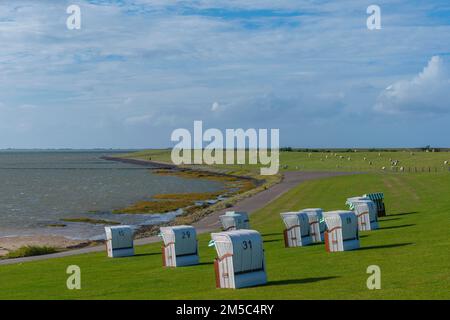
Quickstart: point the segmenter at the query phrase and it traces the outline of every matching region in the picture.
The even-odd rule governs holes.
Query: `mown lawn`
[[[30,299],[263,299],[450,299],[450,197],[450,173],[402,174],[378,174],[374,173],[330,178],[308,182],[300,185],[250,217],[252,226],[263,234],[269,283],[265,286],[235,290],[215,288],[213,264],[215,250],[208,247],[209,234],[199,236],[201,261],[199,266],[171,269],[162,268],[160,244],[137,247],[137,256],[118,259],[108,259],[105,253],[92,254],[0,267],[0,299],[26,298]],[[388,217],[382,219],[380,230],[362,233],[361,250],[339,253],[326,253],[323,245],[286,249],[283,245],[280,212],[308,207],[322,207],[326,210],[343,208],[346,197],[380,190],[385,193]],[[66,267],[74,264],[81,268],[82,289],[70,291],[66,287]],[[366,286],[366,268],[370,265],[378,265],[381,269],[382,290],[368,290]]]

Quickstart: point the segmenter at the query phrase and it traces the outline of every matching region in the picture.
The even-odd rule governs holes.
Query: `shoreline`
[[[97,241],[87,240],[77,240],[68,238],[63,236],[55,235],[27,235],[25,236],[6,236],[0,238],[0,257],[7,255],[11,251],[17,250],[21,247],[26,246],[40,246],[53,247],[59,250],[69,250],[78,249],[95,245],[102,242]]]
[[[141,159],[129,158],[122,158],[118,156],[102,156],[101,159],[109,161],[114,161],[133,164],[148,167],[149,170],[167,170],[164,174],[179,176],[186,179],[191,178],[181,175],[184,173],[199,173],[203,179],[212,179],[212,177],[226,177],[236,179],[237,182],[244,181],[251,181],[254,185],[251,189],[238,192],[230,197],[212,204],[207,205],[206,208],[199,207],[192,210],[186,210],[187,213],[181,215],[166,223],[158,223],[154,225],[146,225],[138,226],[135,235],[136,239],[148,237],[155,235],[161,226],[180,224],[193,223],[224,206],[224,202],[228,203],[237,201],[240,195],[257,188],[264,184],[265,180],[261,180],[246,176],[228,174],[202,168],[182,167],[167,163]],[[58,235],[53,235],[44,234],[40,235],[16,235],[0,237],[0,259],[9,253],[23,246],[45,246],[52,247],[60,251],[64,251],[87,247],[100,243],[104,243],[104,240],[94,240],[84,239],[76,240],[66,237]],[[224,181],[224,191],[227,190],[226,182]],[[196,207],[194,204],[190,207]]]
[[[191,225],[197,229],[197,234],[201,234],[214,231],[220,229],[220,222],[218,217],[228,210],[233,211],[247,211],[252,216],[255,211],[264,207],[287,192],[301,183],[312,180],[344,175],[358,174],[360,172],[350,172],[320,171],[310,172],[288,171],[283,173],[282,181],[265,190],[239,200],[231,207],[217,210],[208,215],[203,217],[198,221]],[[100,252],[105,251],[104,245],[98,245],[85,247],[81,249],[69,250],[52,254],[45,255],[11,259],[0,259],[0,265],[14,264],[18,263],[70,256],[88,253]],[[157,236],[150,236],[145,238],[135,239],[134,245],[137,246],[160,242],[162,240]]]
[[[231,179],[232,184],[241,184],[246,182],[251,183],[251,187],[246,189],[245,186],[239,186],[237,191],[231,193],[231,195],[221,200],[213,199],[214,203],[205,206],[191,205],[187,207],[179,207],[186,212],[168,222],[151,225],[140,226],[135,233],[135,238],[140,239],[157,235],[160,227],[184,224],[190,225],[219,210],[228,208],[244,197],[251,196],[256,193],[260,192],[281,181],[281,177],[274,183],[267,184],[267,179],[258,179],[249,175],[239,175],[228,173],[220,172],[212,168],[189,166],[179,166],[164,162],[150,160],[131,158],[123,158],[119,156],[111,156],[107,157],[101,157],[106,160],[123,162],[150,167],[148,169],[159,170],[156,174],[168,175],[188,179],[203,179],[223,182],[224,186],[223,193],[228,193],[230,188],[228,179]],[[206,191],[204,194],[210,193]],[[183,196],[183,193],[178,194]]]

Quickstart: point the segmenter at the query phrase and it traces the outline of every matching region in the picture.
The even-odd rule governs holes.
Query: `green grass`
[[[280,170],[325,171],[376,171],[380,172],[382,167],[386,167],[386,171],[392,170],[390,160],[400,160],[397,169],[403,166],[405,171],[417,172],[428,171],[428,170],[441,172],[445,171],[449,173],[450,165],[444,165],[444,161],[450,161],[450,152],[445,151],[441,152],[434,152],[414,151],[412,155],[410,151],[404,150],[399,151],[381,152],[376,151],[372,152],[367,151],[347,152],[280,152]],[[167,149],[163,150],[146,150],[124,155],[120,157],[138,158],[147,160],[151,159],[156,161],[171,162],[170,157],[170,150]],[[257,170],[260,165],[214,165],[214,167],[230,171],[249,170]],[[289,167],[284,169],[285,164]]]
[[[427,174],[372,174],[336,177],[306,182],[296,187],[250,217],[252,227],[263,234],[269,284],[265,286],[235,290],[215,288],[214,273],[212,262],[216,254],[214,249],[206,247],[210,238],[208,234],[199,236],[201,265],[172,269],[162,267],[159,243],[137,247],[135,257],[108,259],[105,252],[12,265],[0,266],[0,298],[7,299],[208,299],[423,299],[450,299],[450,239],[448,235],[450,227],[450,173]],[[309,207],[322,207],[326,210],[345,208],[344,202],[347,197],[375,191],[384,191],[386,198],[386,205],[389,216],[381,220],[379,230],[362,233],[360,250],[338,253],[326,253],[323,244],[299,248],[284,248],[282,237],[283,226],[279,216],[279,212]],[[67,267],[73,264],[81,267],[82,290],[66,290]],[[368,265],[380,265],[382,290],[367,290],[366,285]]]
[[[34,256],[49,254],[57,252],[56,248],[45,246],[23,246],[15,250],[9,252],[5,257],[6,259]]]

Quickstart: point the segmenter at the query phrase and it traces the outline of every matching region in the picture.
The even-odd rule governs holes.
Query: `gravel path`
[[[350,172],[284,172],[282,181],[268,189],[240,201],[233,207],[215,212],[199,221],[193,224],[199,234],[213,231],[220,228],[219,216],[226,211],[245,211],[250,214],[257,210],[266,206],[267,204],[276,199],[292,188],[305,181],[335,176],[354,174]],[[31,261],[35,261],[69,256],[95,252],[105,251],[105,245],[71,250],[48,255],[36,256],[4,260],[0,260],[0,265],[14,264]],[[160,237],[154,236],[135,240],[135,245],[142,245],[161,241]]]

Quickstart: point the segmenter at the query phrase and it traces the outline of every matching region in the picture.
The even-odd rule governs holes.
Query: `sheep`
[[[381,169],[381,170],[385,170],[386,168],[384,165]]]
[[[400,168],[400,171],[404,171],[404,167],[402,165]]]
[[[446,160],[445,162],[444,160],[444,165],[448,165],[449,162]]]

